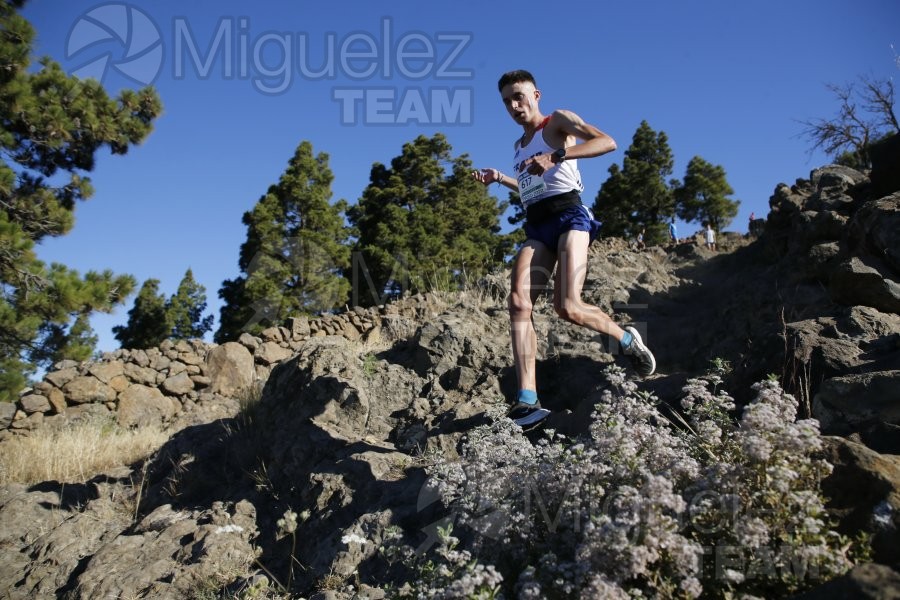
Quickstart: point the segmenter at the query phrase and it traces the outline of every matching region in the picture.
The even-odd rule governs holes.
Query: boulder
[[[146,363],[135,362],[140,366],[149,367],[154,370],[159,371],[167,371],[173,360],[163,355],[157,350],[156,352],[152,352],[148,351],[145,355],[148,359]]]
[[[61,388],[70,381],[78,377],[79,373],[75,367],[71,366],[67,366],[64,368],[49,372],[45,375],[45,380],[57,387]],[[65,361],[65,364],[68,364],[72,361]]]
[[[0,583],[0,594],[5,598],[57,598],[63,595],[57,592],[66,587],[70,574],[75,571],[82,560],[96,552],[103,537],[112,537],[127,525],[127,517],[113,510],[113,503],[107,498],[90,500],[90,496],[68,486],[45,484],[36,489],[14,484],[0,488],[0,543],[4,548],[3,559],[0,565],[4,576]],[[78,504],[82,510],[68,512],[72,503]],[[28,532],[20,537],[12,536],[15,531]],[[8,577],[13,574],[18,575],[14,581]]]
[[[15,430],[33,430],[38,428],[43,424],[44,418],[44,413],[36,412],[20,418],[25,413],[20,411],[21,412],[17,412],[16,416],[11,424],[11,428]]]
[[[144,367],[150,366],[157,370],[157,367],[153,365],[153,360],[161,357],[159,349],[155,348],[149,349],[134,349],[130,351],[131,362],[139,366]]]
[[[43,413],[51,411],[51,405],[47,397],[39,394],[30,394],[20,398],[19,403],[23,411],[28,414],[39,412]]]
[[[813,399],[812,410],[813,416],[819,420],[824,431],[828,431],[847,434],[862,426],[877,422],[900,424],[900,371],[886,371],[833,377],[823,382]]]
[[[818,192],[823,189],[835,187],[845,190],[849,189],[868,180],[866,175],[850,167],[837,164],[831,164],[813,169],[810,173],[809,181]]]
[[[828,600],[841,599],[864,600],[897,600],[900,596],[900,573],[887,566],[873,563],[867,563],[858,566],[847,573],[805,593],[795,596],[793,600]]]
[[[264,342],[281,342],[286,341],[285,338],[283,329],[279,327],[271,327],[264,330],[260,333],[260,336]]]
[[[839,520],[838,530],[847,535],[852,535],[864,531],[872,534],[873,561],[900,568],[900,547],[896,542],[900,533],[900,457],[880,454],[858,443],[840,437],[824,437],[824,458],[834,467],[831,474],[823,481],[822,490],[828,501],[827,505],[831,515]]]
[[[88,368],[88,372],[102,382],[108,384],[115,378],[124,374],[124,363],[117,361],[105,362],[95,363]]]
[[[187,365],[179,360],[173,360],[168,368],[167,372],[170,377],[186,371],[187,371]]]
[[[66,409],[67,405],[64,393],[55,387],[47,392],[47,397],[52,407],[52,412],[56,414],[62,414]],[[117,392],[122,390],[116,390]]]
[[[255,337],[248,333],[244,332],[239,337],[237,341],[246,347],[253,353],[259,346],[261,342],[260,339]]]
[[[345,320],[341,320],[339,327],[340,327],[339,334],[343,337],[351,341],[357,341],[361,339],[361,334],[356,326],[352,322]]]
[[[866,342],[879,338],[895,335],[900,331],[900,315],[882,312],[874,308],[866,306],[852,306],[838,320],[838,328],[840,332]]]
[[[168,504],[159,507],[139,523],[133,532],[124,531],[112,540],[101,540],[77,578],[78,598],[123,598],[128,597],[191,598],[223,574],[246,571],[257,554],[251,542],[257,535],[254,506],[243,500],[234,506],[219,503],[207,510],[174,510]]]
[[[807,253],[807,258],[803,263],[807,276],[818,281],[827,282],[834,271],[844,259],[840,244],[837,242],[825,242],[812,245]]]
[[[305,317],[294,317],[287,320],[287,327],[290,331],[291,339],[297,341],[305,339],[310,336],[310,328],[309,319]]]
[[[176,375],[167,378],[162,385],[163,390],[168,394],[178,396],[187,394],[194,390],[194,382],[186,371],[182,371]]]
[[[805,211],[798,216],[796,227],[795,240],[803,250],[817,243],[838,241],[842,238],[848,218],[831,211]]]
[[[129,380],[135,383],[153,386],[157,384],[161,374],[156,370],[150,367],[137,365],[138,364],[127,363],[124,368],[124,374]]]
[[[10,426],[16,413],[17,408],[15,404],[8,402],[0,402],[0,429],[4,429]]]
[[[124,427],[145,426],[155,424],[162,424],[171,420],[181,407],[176,400],[164,395],[158,388],[145,386],[140,384],[134,384],[120,394],[117,416],[118,423]]]
[[[808,210],[819,211],[834,214],[851,212],[856,202],[854,197],[857,187],[868,182],[868,177],[856,170],[845,166],[833,164],[813,170],[810,175],[810,184],[815,190],[804,204]]]
[[[829,288],[830,293],[835,302],[849,306],[858,305],[870,306],[884,312],[890,312],[900,314],[900,284],[886,276],[883,269],[876,259],[872,258],[863,259],[859,257],[854,257],[841,264],[831,278]]]
[[[63,391],[68,401],[74,404],[104,402],[113,402],[116,398],[116,391],[93,376],[79,376],[66,383],[63,387]]]
[[[226,396],[232,396],[250,387],[256,379],[253,356],[245,346],[236,342],[228,342],[210,350],[206,357],[206,374],[210,380],[209,391]]]
[[[290,357],[294,353],[288,348],[282,347],[278,342],[272,341],[268,341],[261,344],[255,353],[255,359],[266,365],[272,365],[280,362]]]
[[[77,361],[69,359],[64,359],[53,364],[53,371],[60,371],[78,367],[80,365]]]
[[[103,421],[110,417],[111,412],[106,404],[92,403],[86,403],[67,406],[62,414],[63,414],[68,422],[92,422]]]
[[[857,368],[865,362],[857,341],[835,333],[836,322],[830,318],[818,318],[791,323],[784,326],[787,337],[787,349],[791,357],[822,377],[832,377]]]
[[[876,256],[882,257],[884,261],[894,273],[900,275],[900,191],[889,196],[865,203],[853,216],[848,223],[847,234],[852,249],[857,253],[866,253]]]

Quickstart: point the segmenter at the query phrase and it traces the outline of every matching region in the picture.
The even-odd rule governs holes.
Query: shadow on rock
[[[299,355],[275,368],[258,401],[248,405],[238,417],[185,429],[171,439],[159,452],[147,475],[147,492],[140,509],[144,515],[167,503],[179,508],[202,508],[216,501],[233,503],[248,499],[256,508],[260,564],[283,584],[302,594],[314,589],[327,578],[348,578],[356,572],[375,582],[382,567],[377,551],[385,530],[395,525],[408,532],[418,532],[433,516],[421,508],[419,498],[426,476],[416,457],[397,449],[394,433],[423,391],[423,382],[416,375],[380,359],[375,367],[354,364],[346,340],[328,340],[308,345]],[[442,435],[453,436],[481,423],[483,414],[459,418],[453,404],[437,412],[432,427]],[[291,512],[297,515],[297,529],[291,534],[278,522]]]

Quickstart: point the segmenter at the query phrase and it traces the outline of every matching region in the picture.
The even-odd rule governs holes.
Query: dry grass
[[[96,475],[118,466],[132,464],[147,457],[161,446],[170,437],[159,426],[151,426],[130,430],[122,429],[109,420],[93,420],[70,425],[59,430],[40,429],[28,435],[6,441],[0,449],[0,484],[19,483],[28,485],[45,481],[57,481],[67,483],[84,483]]]
[[[455,304],[461,301],[466,301],[482,309],[492,307],[505,307],[510,286],[509,273],[504,270],[499,270],[475,277],[469,277],[463,271],[462,282],[453,281],[447,273],[437,274],[433,277],[427,278],[429,293],[447,306]]]

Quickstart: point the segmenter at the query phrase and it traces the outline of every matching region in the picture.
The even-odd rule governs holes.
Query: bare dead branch
[[[818,149],[833,157],[837,157],[844,152],[853,153],[862,166],[868,166],[870,162],[868,148],[871,143],[890,133],[900,133],[900,125],[894,112],[895,92],[892,79],[878,80],[862,75],[858,82],[841,85],[830,83],[825,86],[838,101],[837,115],[830,119],[821,118],[799,121],[803,127],[799,136],[805,138],[811,143],[810,151]]]

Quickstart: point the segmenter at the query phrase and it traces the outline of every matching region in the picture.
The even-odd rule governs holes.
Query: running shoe
[[[522,427],[533,425],[541,421],[549,415],[550,411],[541,407],[539,402],[535,404],[531,404],[519,402],[511,409],[507,416],[511,419],[518,425]]]
[[[625,355],[629,356],[633,367],[637,374],[642,378],[652,375],[656,369],[656,362],[654,356],[644,344],[640,335],[636,329],[631,326],[627,326],[624,330],[632,335],[633,339],[630,345],[623,347],[623,351]]]

